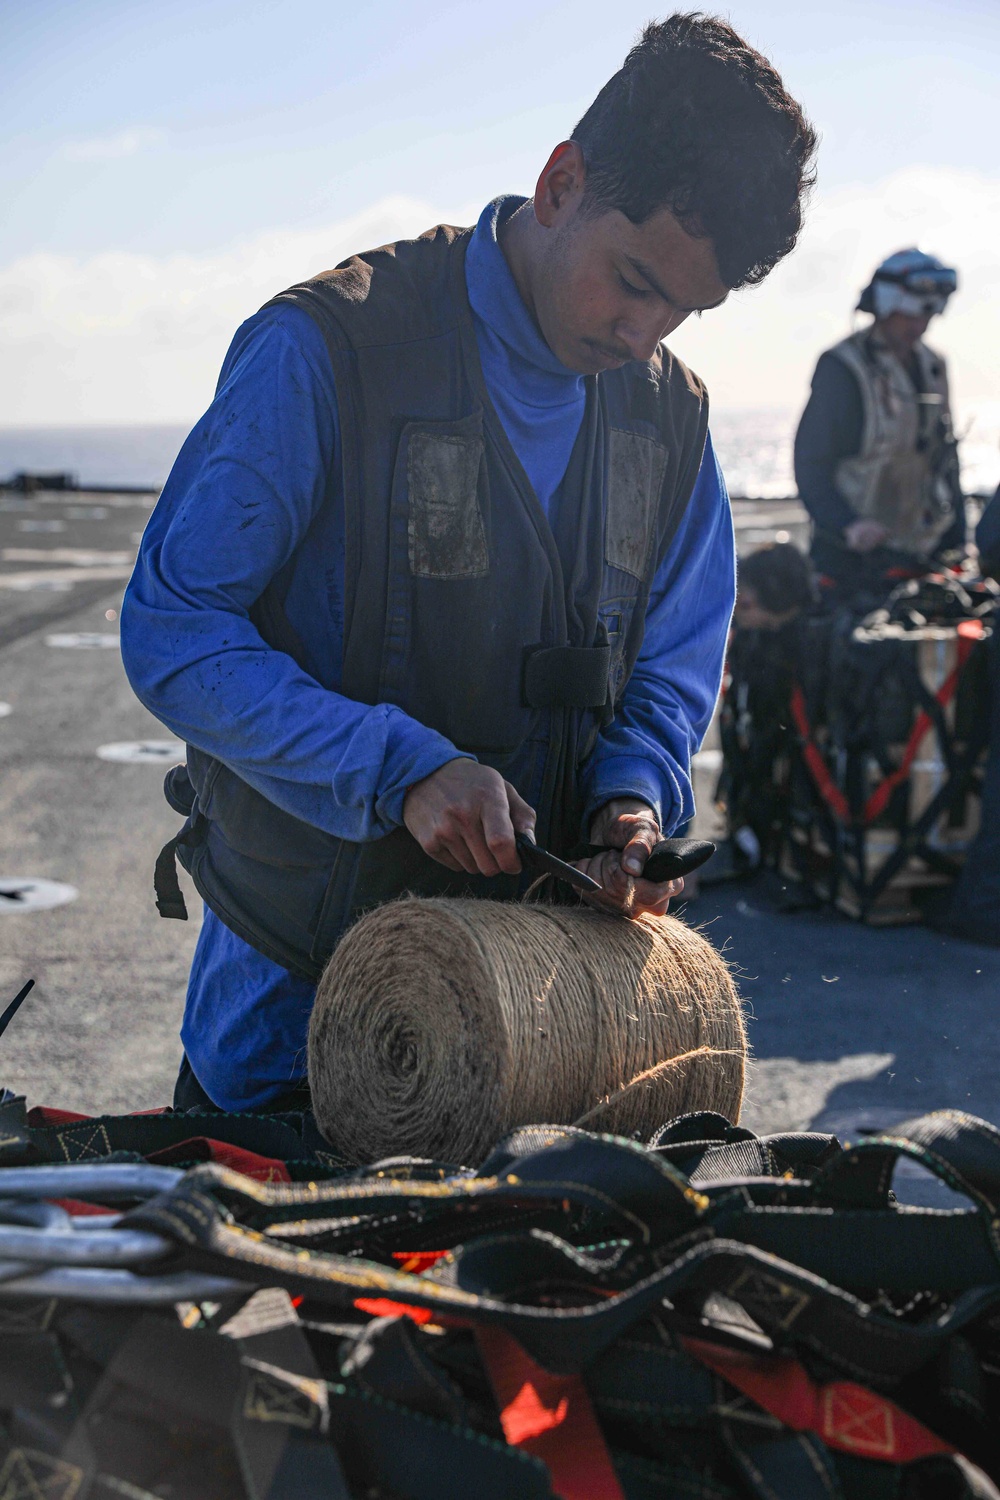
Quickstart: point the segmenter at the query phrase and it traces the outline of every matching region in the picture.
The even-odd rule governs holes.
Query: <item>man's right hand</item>
[[[873,519],[859,518],[846,527],[843,534],[848,548],[854,552],[867,553],[887,540],[889,533],[886,527]]]
[[[408,789],[403,806],[403,819],[406,827],[428,855],[452,870],[487,876],[519,873],[522,868],[514,840],[515,830],[534,836],[535,812],[497,771],[464,757],[450,761]]]

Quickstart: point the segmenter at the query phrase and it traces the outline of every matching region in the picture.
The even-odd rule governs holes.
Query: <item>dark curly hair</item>
[[[618,209],[638,225],[662,208],[670,209],[690,234],[712,240],[722,280],[731,288],[759,283],[795,244],[802,222],[802,198],[815,179],[811,166],[818,139],[797,102],[788,94],[776,69],[723,21],[696,11],[648,24],[619,71],[609,80],[573,131],[587,164],[586,192],[596,210]]]
[[[812,570],[808,560],[794,544],[777,542],[764,545],[738,562],[738,585],[753,587],[762,608],[781,615],[791,609],[807,609],[814,603],[816,591]]]

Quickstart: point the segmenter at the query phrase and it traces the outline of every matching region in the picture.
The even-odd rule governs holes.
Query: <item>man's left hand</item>
[[[684,887],[683,878],[655,884],[642,878],[642,870],[661,834],[656,817],[651,808],[637,798],[619,798],[608,803],[595,815],[590,827],[590,843],[608,846],[603,853],[575,862],[578,868],[598,881],[603,889],[584,898],[591,904],[632,917],[645,913],[664,915],[671,899],[681,894]]]

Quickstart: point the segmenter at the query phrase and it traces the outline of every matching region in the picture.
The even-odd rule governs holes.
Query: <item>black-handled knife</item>
[[[536,844],[526,835],[520,832],[515,832],[515,842],[523,862],[530,870],[540,875],[550,875],[569,884],[576,889],[585,892],[598,891],[602,889],[600,883],[568,863],[560,859]]]
[[[710,841],[679,838],[669,838],[656,843],[644,867],[642,878],[655,883],[661,883],[684,876],[703,865],[716,851],[716,844]],[[592,856],[604,852],[607,846],[591,845],[588,850]]]

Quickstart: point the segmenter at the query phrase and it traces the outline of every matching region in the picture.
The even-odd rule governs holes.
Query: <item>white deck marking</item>
[[[52,908],[75,900],[79,894],[77,889],[71,885],[42,878],[25,876],[0,878],[0,916],[25,914],[35,911]]]
[[[185,754],[185,745],[180,740],[152,740],[136,742],[115,742],[100,746],[97,751],[98,758],[108,761],[122,763],[155,764],[161,765],[184,760]]]
[[[116,633],[88,632],[50,634],[45,637],[45,644],[50,647],[73,649],[120,649],[120,636]]]

